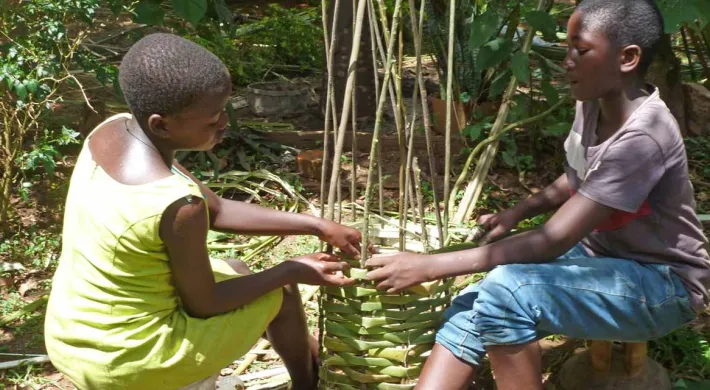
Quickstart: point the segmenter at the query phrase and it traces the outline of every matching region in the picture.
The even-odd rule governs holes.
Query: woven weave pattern
[[[330,287],[322,289],[322,327],[324,353],[320,375],[320,389],[334,389],[357,390],[368,389],[391,390],[412,389],[421,371],[422,365],[433,347],[436,331],[443,317],[443,311],[450,302],[450,283],[438,281],[415,286],[402,293],[388,294],[375,288],[374,284],[365,278],[367,270],[362,269],[357,261],[347,260],[351,265],[349,276],[357,280],[356,285],[344,288]],[[391,244],[387,239],[375,236],[374,241],[381,244]],[[411,243],[408,248],[417,248],[421,243]],[[389,249],[379,247],[383,253]]]

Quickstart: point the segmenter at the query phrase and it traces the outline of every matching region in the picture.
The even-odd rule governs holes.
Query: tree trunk
[[[345,88],[348,76],[349,59],[352,45],[354,11],[352,0],[340,0],[339,5],[337,27],[335,34],[335,43],[333,60],[334,86],[334,102],[339,118],[341,113]],[[360,47],[356,68],[353,70],[357,72],[356,79],[355,97],[357,102],[357,118],[374,118],[376,107],[376,99],[374,99],[375,87],[373,76],[373,64],[369,24],[369,18],[365,12],[364,26],[362,31]],[[323,75],[320,104],[322,113],[325,111],[328,75],[326,70]],[[335,1],[330,0],[328,4],[328,25],[329,37],[333,34],[332,27]],[[327,71],[327,66],[323,66]]]
[[[648,70],[647,81],[659,87],[660,95],[678,122],[681,132],[684,136],[687,135],[687,128],[685,108],[685,97],[680,70],[681,72],[680,61],[675,56],[672,50],[670,36],[671,35],[665,34],[660,42],[653,62]]]

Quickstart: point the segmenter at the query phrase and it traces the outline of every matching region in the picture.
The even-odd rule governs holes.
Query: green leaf
[[[679,31],[684,24],[692,24],[701,15],[710,15],[710,5],[705,2],[701,1],[696,2],[684,0],[658,0],[657,4],[662,14],[664,21],[664,32],[668,34],[672,34]],[[706,16],[703,21],[701,18],[701,27],[702,29],[709,19]]]
[[[512,76],[512,72],[509,68],[502,73],[497,76],[492,82],[490,87],[489,96],[492,97],[499,96],[505,89],[508,85]]]
[[[468,44],[471,49],[476,49],[481,47],[485,43],[489,41],[498,30],[500,20],[498,15],[494,11],[490,10],[475,18],[471,24]]]
[[[566,136],[571,129],[571,124],[563,122],[554,124],[548,127],[543,128],[542,131],[545,135],[556,137]]]
[[[546,40],[551,41],[557,41],[556,33],[557,27],[556,20],[549,13],[542,11],[532,11],[526,14],[526,19],[531,26],[536,30],[541,32]]]
[[[16,81],[14,85],[14,88],[19,98],[19,99],[24,101],[27,96],[27,90],[24,84],[19,82],[20,81]]]
[[[481,136],[483,132],[483,123],[479,122],[468,126],[463,130],[464,134],[468,136],[471,140],[472,141],[477,141]]]
[[[512,42],[503,38],[499,37],[487,43],[482,47],[477,56],[476,67],[478,71],[481,71],[488,68],[492,68],[497,66],[509,57],[512,49]]]
[[[224,0],[215,0],[214,7],[215,5],[215,10],[218,16],[220,21],[226,24],[231,24],[233,21],[233,14],[226,4]]]
[[[504,163],[508,166],[511,167],[515,167],[515,161],[512,155],[507,151],[503,151],[501,155]]]
[[[511,57],[511,66],[513,73],[518,80],[522,82],[528,82],[530,77],[529,61],[529,57],[526,53],[518,52]]]
[[[34,94],[37,88],[38,84],[38,83],[36,80],[31,80],[27,82],[26,87],[27,91],[30,91],[28,92]]]
[[[186,20],[193,24],[198,24],[204,17],[207,11],[207,0],[172,0],[173,8],[177,14]]]
[[[558,92],[551,84],[548,80],[543,80],[541,84],[541,90],[547,101],[551,105],[556,104],[559,100],[559,96]]]
[[[160,3],[158,1],[150,0],[142,0],[135,8],[135,22],[142,24],[153,25],[158,25],[162,24],[165,15],[165,11],[160,7]]]

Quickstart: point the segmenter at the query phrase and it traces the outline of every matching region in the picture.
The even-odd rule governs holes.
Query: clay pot
[[[446,101],[435,97],[429,97],[429,101],[434,124],[434,131],[440,135],[444,135],[446,131]],[[471,105],[452,101],[452,114],[450,131],[455,132],[460,132],[464,127],[465,129],[470,113],[471,115]]]

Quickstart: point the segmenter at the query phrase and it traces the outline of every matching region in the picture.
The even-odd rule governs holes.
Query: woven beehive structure
[[[420,50],[426,0],[422,0],[417,14],[414,0],[407,0],[417,59],[413,104],[409,114],[402,103],[402,54],[395,56],[396,43],[403,32],[402,11],[404,0],[395,0],[390,21],[384,0],[355,0],[351,2],[355,16],[352,25],[339,26],[337,14],[341,0],[334,0],[332,25],[328,22],[329,16],[323,7],[324,39],[327,54],[328,86],[326,90],[321,203],[323,207],[327,193],[327,212],[322,208],[321,213],[331,220],[341,220],[342,204],[341,165],[347,129],[352,128],[352,155],[350,193],[351,218],[360,221],[363,238],[363,255],[368,256],[365,249],[371,243],[382,253],[401,250],[423,253],[451,242],[446,201],[441,212],[436,191],[432,193],[436,227],[426,216],[421,183],[421,171],[413,152],[414,129],[419,105],[427,143],[427,163],[429,172],[436,172],[430,132],[429,115],[423,78]],[[438,281],[412,287],[402,292],[390,293],[380,290],[366,278],[367,271],[359,261],[350,260],[349,276],[357,280],[356,285],[343,288],[327,287],[321,289],[319,322],[321,352],[320,389],[362,390],[367,389],[396,390],[413,388],[435,340],[435,334],[443,318],[443,312],[450,302],[450,282]],[[383,83],[374,75],[377,106],[367,169],[367,180],[363,202],[358,201],[356,136],[357,132],[356,110],[355,72],[349,72],[340,111],[335,110],[334,61],[335,32],[352,28],[352,44],[348,69],[356,69],[362,33],[369,28],[374,69],[385,68]],[[399,217],[396,221],[384,218],[383,174],[380,145],[380,130],[388,96],[396,117],[395,123],[399,137],[399,194],[397,204]],[[445,172],[450,171],[450,133],[446,135]],[[370,214],[376,186],[378,191],[379,215]],[[444,200],[449,196],[448,174],[444,184]],[[435,175],[429,175],[431,188],[436,188]],[[362,215],[356,210],[358,203],[363,203]],[[453,51],[453,34],[450,34],[450,45]],[[335,216],[336,203],[340,216]],[[452,119],[449,111],[447,121]]]
[[[420,373],[424,361],[433,347],[436,330],[441,322],[444,310],[450,303],[450,281],[438,281],[416,286],[400,293],[388,294],[375,288],[374,284],[365,278],[367,270],[360,268],[359,261],[349,260],[351,268],[348,275],[357,280],[356,285],[343,288],[329,287],[322,290],[321,310],[323,355],[320,375],[321,379],[320,389],[367,389],[396,390],[413,388]],[[397,230],[379,227],[370,229],[371,241],[384,253],[395,251]],[[406,242],[406,250],[418,252],[423,250],[421,242],[411,237]]]

